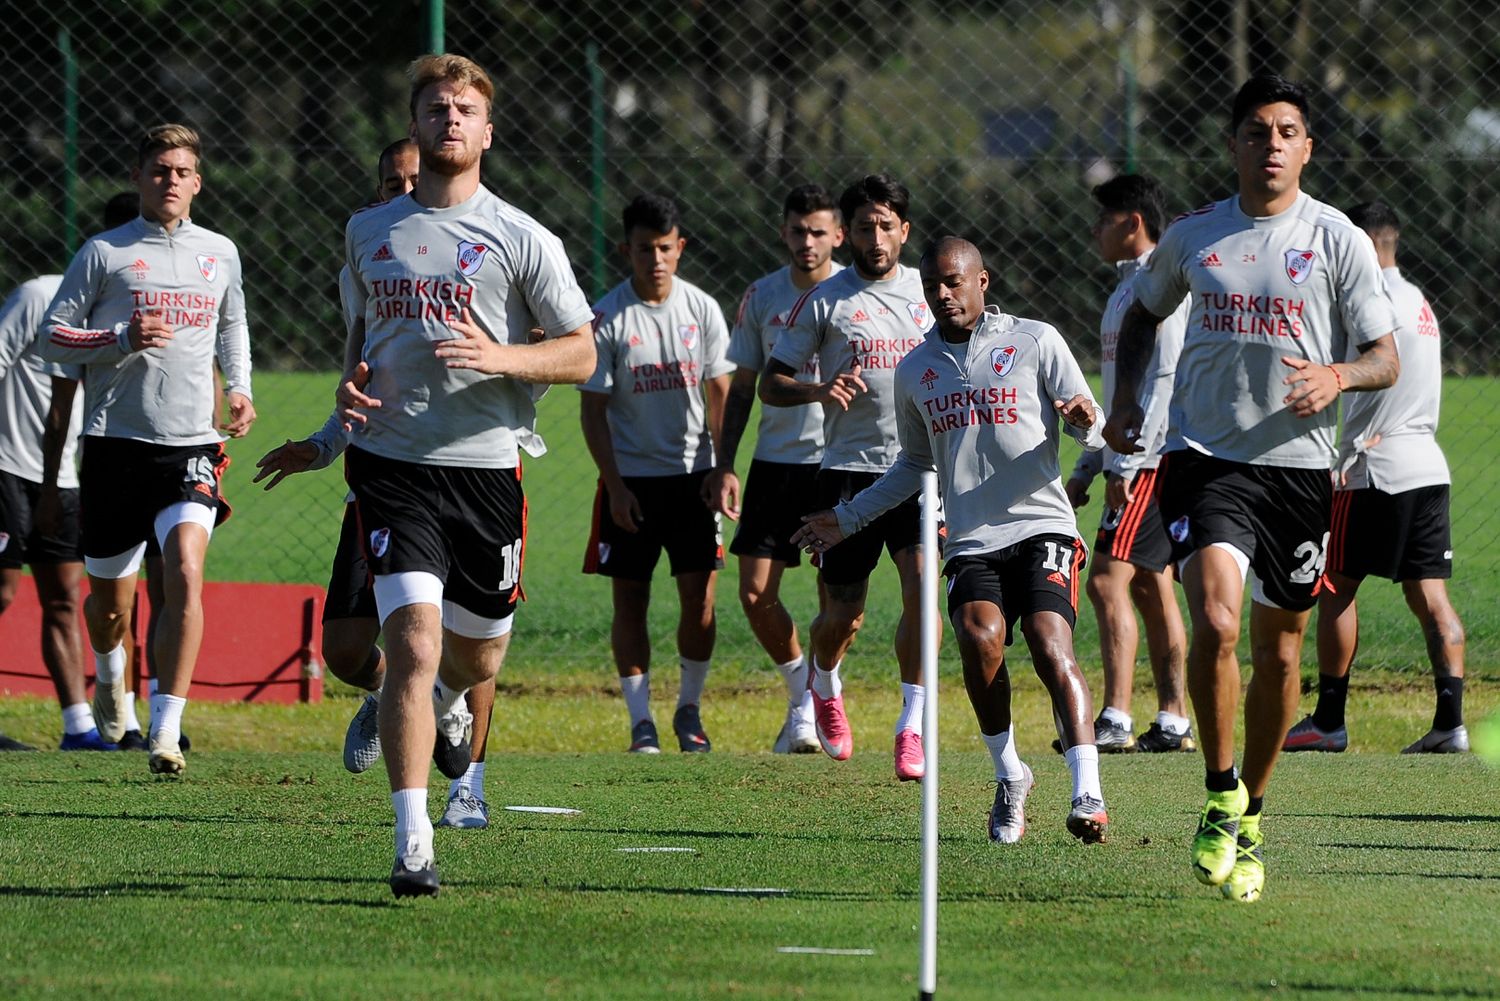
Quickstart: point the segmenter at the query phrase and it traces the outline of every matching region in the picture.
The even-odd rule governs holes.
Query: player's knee
[[[748,582],[742,581],[739,591],[739,598],[741,606],[747,618],[754,620],[773,610],[779,603],[778,597],[762,587],[757,586]]]
[[[335,677],[349,685],[372,691],[378,682],[378,668],[381,659],[378,652],[367,643],[356,642],[356,638],[325,629],[321,645],[321,653],[324,664]]]
[[[832,635],[851,637],[859,631],[864,621],[864,611],[854,612],[837,609],[832,609],[821,615],[820,630]]]
[[[1195,616],[1194,627],[1194,640],[1201,638],[1219,651],[1232,650],[1238,645],[1240,630],[1240,620],[1234,609],[1225,604],[1210,602]]]

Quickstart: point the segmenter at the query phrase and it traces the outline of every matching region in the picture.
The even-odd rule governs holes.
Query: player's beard
[[[443,145],[441,135],[434,143],[421,149],[420,171],[429,171],[444,176],[459,176],[473,169],[482,155],[482,149],[470,149],[467,145],[456,148],[450,148]]]
[[[882,279],[894,270],[899,260],[899,251],[887,255],[883,263],[883,267],[878,267],[871,262],[868,252],[856,252],[855,257],[860,270],[865,276],[875,279]]]

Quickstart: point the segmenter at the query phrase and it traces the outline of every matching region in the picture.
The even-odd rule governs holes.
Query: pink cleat
[[[828,699],[822,698],[813,690],[814,718],[817,738],[825,753],[836,760],[845,761],[852,755],[853,743],[841,695]]]
[[[925,758],[922,737],[910,729],[903,729],[896,735],[894,747],[895,774],[900,781],[921,780],[925,774]]]

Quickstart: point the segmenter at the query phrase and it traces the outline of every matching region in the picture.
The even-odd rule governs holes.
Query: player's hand
[[[644,521],[643,512],[634,493],[622,485],[617,489],[607,489],[610,506],[611,519],[617,527],[632,534],[638,533],[640,524]]]
[[[228,419],[219,425],[219,429],[232,438],[239,438],[246,435],[257,418],[257,413],[250,398],[238,392],[231,392],[226,395]]]
[[[1133,454],[1143,451],[1138,442],[1144,419],[1144,412],[1138,403],[1133,402],[1125,406],[1116,406],[1106,422],[1102,433],[1107,445],[1118,454]]]
[[[363,391],[370,381],[371,371],[367,362],[361,361],[356,367],[351,377],[342,382],[336,391],[336,409],[343,421],[342,427],[347,431],[353,431],[356,425],[363,424],[368,420],[367,415],[362,411],[381,407],[381,401],[366,395]]]
[[[814,512],[803,516],[803,525],[795,532],[790,541],[809,554],[820,555],[846,538],[832,509]]]
[[[862,369],[856,362],[849,371],[839,373],[823,385],[822,394],[825,401],[835,404],[847,412],[852,401],[861,393],[868,391],[868,387],[860,376]]]
[[[1133,486],[1134,473],[1127,477],[1112,473],[1107,473],[1105,503],[1111,510],[1120,510],[1134,499]]]
[[[450,321],[449,325],[459,336],[453,339],[436,342],[435,355],[445,363],[448,368],[471,369],[486,374],[499,374],[503,371],[501,360],[503,352],[500,344],[490,338],[473,320],[470,310],[466,307],[461,310],[459,319]]]
[[[63,522],[63,508],[60,491],[55,483],[50,485],[43,484],[33,516],[34,526],[40,535],[57,536],[62,534]]]
[[[306,471],[318,456],[318,448],[309,440],[293,441],[288,439],[284,444],[268,452],[256,462],[258,470],[251,483],[257,483],[269,476],[273,478],[263,488],[269,491],[280,483],[286,476]]]
[[[1088,481],[1081,477],[1070,477],[1064,484],[1064,489],[1071,507],[1075,510],[1080,509],[1088,503],[1090,498],[1088,492]]]
[[[733,521],[738,521],[741,512],[740,503],[741,484],[734,470],[725,468],[715,468],[704,480],[701,495],[704,502],[709,508]]]
[[[132,351],[140,351],[155,348],[165,347],[173,338],[173,327],[165,319],[159,309],[139,314],[131,319],[127,332],[127,337]]]
[[[1086,430],[1092,427],[1096,418],[1094,403],[1089,397],[1082,394],[1078,394],[1066,401],[1055,400],[1054,405],[1064,422],[1073,427]]]
[[[1282,356],[1282,363],[1294,371],[1282,381],[1292,388],[1283,401],[1297,417],[1302,418],[1313,416],[1328,407],[1338,396],[1340,392],[1338,379],[1331,366],[1314,363],[1304,357]]]

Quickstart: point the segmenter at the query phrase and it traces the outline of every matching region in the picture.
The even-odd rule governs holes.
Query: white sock
[[[817,662],[815,656],[812,661],[813,666],[811,688],[819,698],[826,700],[838,697],[841,693],[842,687],[839,671],[841,665],[841,661],[828,670],[824,670]]]
[[[991,755],[995,770],[996,781],[1021,779],[1024,774],[1022,763],[1016,752],[1012,727],[1001,733],[992,735],[981,733],[981,738]]]
[[[919,736],[923,735],[923,721],[925,702],[925,686],[910,684],[903,682],[900,686],[902,695],[903,707],[896,724],[895,732],[898,736],[903,730],[911,730]]]
[[[649,670],[637,675],[620,676],[618,680],[625,700],[632,727],[643,720],[653,719],[649,707]]]
[[[710,660],[695,660],[679,657],[681,668],[678,708],[687,705],[701,705],[702,696],[710,664]]]
[[[783,678],[787,689],[789,706],[795,708],[801,706],[806,696],[807,686],[807,662],[805,657],[800,656],[793,660],[782,664],[777,664],[776,668]]]
[[[1087,795],[1102,800],[1102,794],[1099,777],[1097,748],[1093,743],[1070,747],[1065,753],[1065,759],[1073,780],[1073,799]]]
[[[89,704],[82,702],[65,707],[61,711],[63,726],[65,735],[79,735],[87,733],[96,728]]]
[[[1163,731],[1180,736],[1188,731],[1190,724],[1188,718],[1163,711],[1158,711],[1156,721]]]
[[[467,689],[455,689],[447,686],[440,677],[435,680],[433,692],[433,698],[435,718],[440,719],[451,714],[454,710],[464,705],[464,700]]]
[[[471,796],[479,800],[484,800],[484,778],[485,766],[484,762],[471,762],[464,774],[450,783],[449,800],[463,796]]]
[[[124,699],[122,715],[126,731],[141,731],[141,726],[136,711],[136,696],[134,691],[127,688]]]
[[[180,738],[180,723],[187,699],[165,694],[153,694],[150,701],[151,719],[150,735],[153,742],[160,741],[175,749]]]
[[[126,654],[123,644],[119,644],[109,652],[103,653],[93,650],[96,680],[100,684],[111,685],[119,681],[123,681],[126,662]]]
[[[395,847],[398,854],[404,855],[416,854],[428,859],[433,858],[433,828],[428,813],[426,788],[408,788],[391,792],[391,798],[395,813]]]
[[[1102,718],[1114,724],[1127,730],[1133,730],[1133,719],[1128,713],[1110,705],[1104,709],[1101,714]]]

